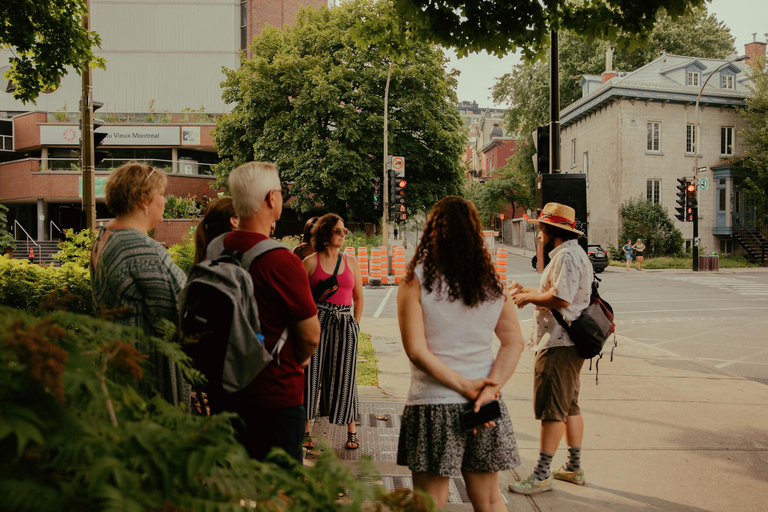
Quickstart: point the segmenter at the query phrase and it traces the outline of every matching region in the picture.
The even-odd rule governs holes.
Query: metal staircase
[[[60,266],[60,262],[51,257],[59,251],[58,241],[33,241],[29,239],[23,240],[16,240],[16,248],[13,252],[13,259],[25,259],[29,260],[30,253],[30,249],[32,249],[34,256],[33,262],[37,264],[43,264],[48,265],[52,263],[56,266]]]
[[[733,229],[733,237],[744,249],[753,261],[759,263],[763,266],[768,266],[768,239],[757,228],[739,227]]]

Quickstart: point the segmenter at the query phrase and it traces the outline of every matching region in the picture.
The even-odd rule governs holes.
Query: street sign
[[[499,214],[500,220],[504,220],[505,216],[504,213],[501,213]]]
[[[400,156],[393,156],[392,159],[392,169],[396,171],[400,171],[404,170],[405,165],[405,161],[404,157]]]
[[[522,216],[523,221],[527,221],[528,219],[528,214],[524,213]]]
[[[703,178],[699,180],[699,189],[703,191],[703,190],[707,190],[708,186],[708,180],[707,178]]]

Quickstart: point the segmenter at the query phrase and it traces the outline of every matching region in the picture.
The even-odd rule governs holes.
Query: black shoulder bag
[[[316,303],[324,302],[334,294],[339,289],[337,277],[338,272],[342,258],[341,252],[340,252],[333,275],[323,280],[320,280],[316,286],[312,290],[313,298]],[[319,257],[318,259],[318,265],[320,265]]]

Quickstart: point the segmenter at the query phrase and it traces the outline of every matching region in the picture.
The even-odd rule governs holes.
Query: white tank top
[[[469,379],[483,378],[488,377],[493,363],[492,340],[504,303],[504,296],[480,304],[470,308],[460,300],[450,301],[446,291],[439,298],[435,284],[430,294],[423,286],[423,264],[418,264],[414,270],[421,287],[421,295],[427,348],[446,365]],[[407,400],[408,405],[467,403],[469,400],[459,393],[445,386],[421,370],[411,363],[411,382]]]

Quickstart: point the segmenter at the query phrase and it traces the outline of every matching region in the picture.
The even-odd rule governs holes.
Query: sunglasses
[[[350,231],[346,228],[334,228],[333,231],[334,234],[341,236],[346,236],[349,232]]]
[[[146,176],[145,181],[148,181],[151,176],[155,173],[156,169],[153,167],[151,167],[151,172]]]

